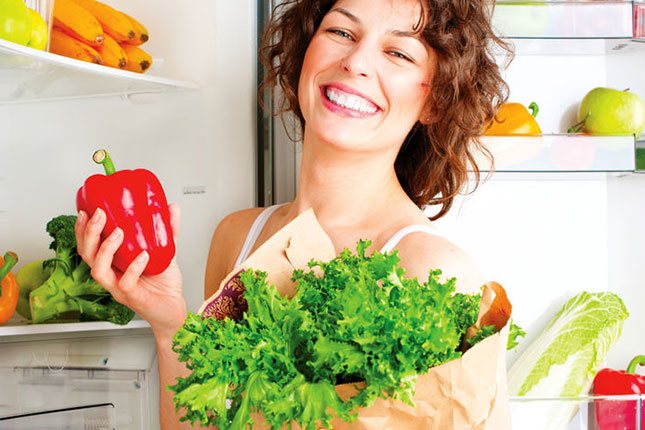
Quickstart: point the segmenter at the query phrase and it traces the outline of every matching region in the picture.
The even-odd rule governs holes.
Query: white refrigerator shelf
[[[606,38],[641,39],[645,37],[645,2],[641,0],[578,0],[574,1],[552,0],[497,0],[493,16],[493,25],[500,36],[511,38]]]
[[[160,93],[196,90],[198,86],[191,82],[173,80],[148,74],[141,74],[77,60],[19,45],[0,39],[0,104],[82,98],[102,96],[127,96],[139,94]]]
[[[135,319],[124,325],[119,325],[103,321],[87,322],[65,323],[37,324],[28,324],[11,319],[6,325],[0,326],[0,344],[17,341],[30,340],[37,338],[51,339],[55,338],[78,337],[79,335],[84,337],[107,336],[114,336],[124,332],[133,333],[150,333],[150,325],[144,320]]]
[[[635,172],[635,136],[595,136],[580,134],[547,134],[532,136],[485,136],[481,138],[481,143],[494,155],[494,170],[483,156],[478,158],[478,165],[481,171],[510,172]]]

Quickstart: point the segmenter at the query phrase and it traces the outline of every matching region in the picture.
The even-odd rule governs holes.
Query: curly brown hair
[[[508,99],[508,89],[495,58],[496,49],[512,58],[512,51],[509,45],[494,34],[491,26],[492,0],[419,0],[422,10],[418,30],[422,38],[437,53],[438,65],[431,86],[425,109],[433,114],[429,122],[417,122],[409,132],[395,161],[395,169],[398,179],[408,196],[421,208],[428,205],[440,205],[438,212],[430,218],[436,220],[447,213],[456,197],[468,182],[469,169],[474,173],[475,189],[480,181],[480,171],[476,160],[482,155],[493,165],[492,154],[478,141],[483,129],[493,118],[500,105]],[[304,120],[298,101],[298,83],[306,50],[321,21],[337,0],[285,0],[274,9],[262,38],[261,60],[266,70],[262,90],[279,85],[283,95],[276,113],[293,112],[299,120],[300,126],[304,130]]]

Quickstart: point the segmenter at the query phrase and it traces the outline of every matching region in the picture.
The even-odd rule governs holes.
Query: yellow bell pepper
[[[494,119],[486,128],[484,132],[485,136],[502,135],[537,135],[541,134],[541,130],[535,118],[539,110],[538,106],[534,101],[527,107],[531,110],[530,114],[525,106],[519,103],[506,103],[501,106]]]
[[[0,324],[3,324],[9,320],[13,314],[17,304],[19,289],[15,276],[10,271],[16,263],[18,259],[17,255],[13,252],[10,251],[4,254],[4,258],[0,255]]]

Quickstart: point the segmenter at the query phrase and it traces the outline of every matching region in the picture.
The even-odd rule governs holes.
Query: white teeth
[[[377,109],[371,103],[360,97],[352,94],[342,93],[335,89],[327,88],[325,92],[326,97],[335,104],[350,109],[366,113],[375,113]]]

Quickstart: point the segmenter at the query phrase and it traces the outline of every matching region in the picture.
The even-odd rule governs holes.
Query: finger
[[[103,242],[100,246],[96,254],[93,266],[91,272],[93,278],[105,288],[112,293],[116,285],[116,275],[112,267],[112,265],[114,254],[121,244],[123,240],[123,233],[121,229],[117,227]]]
[[[174,203],[169,204],[170,220],[174,240],[176,241],[179,235],[181,215],[181,211],[179,205]]]
[[[81,254],[91,267],[93,265],[101,242],[100,235],[105,225],[106,219],[105,212],[98,207],[87,223],[83,236],[82,244],[83,244],[82,254]]]
[[[87,215],[84,211],[80,210],[77,215],[77,218],[74,227],[75,236],[77,244],[77,251],[79,255],[83,256],[84,252],[83,253],[84,247],[84,231],[86,227],[87,223]]]
[[[126,295],[129,295],[138,288],[138,282],[149,260],[149,254],[144,250],[136,257],[123,274],[119,282],[119,288],[120,292]]]

